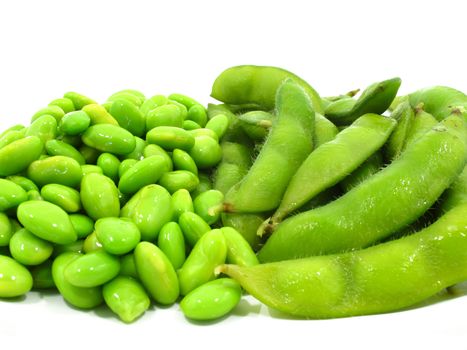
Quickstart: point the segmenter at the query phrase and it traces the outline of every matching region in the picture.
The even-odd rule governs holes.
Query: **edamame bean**
[[[205,108],[201,105],[199,104],[195,104],[188,108],[188,113],[186,119],[194,121],[198,124],[203,127],[206,125],[207,121],[207,116]]]
[[[312,143],[314,119],[314,113],[308,97],[300,86],[289,79],[282,84],[277,93],[277,118],[266,141],[253,165],[246,176],[242,180],[229,190],[225,198],[225,207],[228,212],[261,212],[271,210],[278,206],[290,180],[312,149]],[[255,193],[255,197],[251,198],[251,193]]]
[[[155,127],[162,126],[170,126],[175,127],[182,128],[184,120],[182,114],[180,110],[177,106],[171,104],[167,104],[155,108],[148,112],[146,116],[146,130],[149,131]]]
[[[66,212],[57,205],[44,201],[27,201],[20,204],[17,211],[18,220],[26,229],[38,237],[50,242],[60,244],[65,244],[73,242],[77,240],[77,235]]]
[[[257,234],[258,229],[267,217],[263,214],[254,214],[232,213],[224,213],[221,215],[222,225],[225,227],[231,227],[240,233],[254,250],[258,250],[262,244],[260,238]]]
[[[29,271],[23,266],[8,256],[0,255],[0,298],[8,298],[20,296],[27,293],[32,288],[33,282],[32,277]]]
[[[43,199],[47,201],[57,205],[67,212],[71,213],[78,212],[81,208],[80,193],[76,190],[72,188],[62,185],[58,184],[49,184],[42,187],[41,192],[40,192]]]
[[[202,285],[193,290],[184,297],[180,304],[181,309],[187,318],[200,321],[206,321],[218,319],[226,315],[234,309],[240,301],[242,292],[240,285],[235,280],[228,278],[221,278]]]
[[[250,245],[242,235],[238,231],[231,227],[223,227],[219,230],[221,230],[223,234],[226,241],[227,251],[226,259],[227,263],[234,264],[241,266],[253,266],[259,264],[257,257]]]
[[[147,116],[148,113],[155,108],[167,104],[168,100],[166,96],[160,95],[154,95],[144,101],[140,108],[141,114],[142,112],[143,116]]]
[[[124,218],[101,218],[95,222],[95,230],[97,238],[107,252],[111,254],[122,255],[132,251],[140,241],[141,235],[138,228],[131,220]]]
[[[79,163],[75,159],[64,156],[52,156],[41,160],[37,160],[31,163],[27,169],[27,176],[39,186],[41,187],[53,183],[68,186],[74,188],[78,186],[82,178],[82,171]]]
[[[215,132],[219,140],[224,136],[229,126],[229,118],[224,114],[218,114],[208,121],[205,126],[206,129],[209,129]]]
[[[37,136],[29,136],[13,142],[0,149],[0,176],[7,176],[16,174],[26,169],[31,163],[39,158],[43,150],[43,143]]]
[[[140,138],[135,136],[135,141],[136,145],[134,150],[130,153],[125,155],[123,158],[126,159],[133,159],[140,160],[144,158],[144,150],[147,144],[146,141]]]
[[[84,252],[84,240],[78,240],[76,241],[71,243],[65,244],[55,244],[54,246],[53,255],[51,256],[55,257],[63,253],[68,252],[80,253],[80,254]]]
[[[0,138],[0,149],[1,149],[15,141],[19,140],[24,138],[26,132],[22,130],[20,131],[13,130],[8,132],[7,132],[3,135]]]
[[[149,294],[158,303],[165,305],[169,305],[174,303],[177,299],[179,295],[179,284],[176,273],[170,261],[160,249],[154,244],[147,242],[140,242],[136,247],[134,251],[134,256],[138,275]]]
[[[144,159],[154,155],[162,156],[165,160],[167,164],[168,171],[172,171],[173,169],[173,164],[171,156],[161,147],[157,145],[153,144],[148,144],[145,148],[143,152]]]
[[[240,143],[250,146],[253,146],[253,143],[248,136],[244,131],[240,124],[238,117],[225,105],[220,105],[208,104],[207,112],[209,120],[220,114],[223,114],[227,116],[229,120],[229,126],[222,139],[224,141]]]
[[[208,190],[208,191],[201,193],[195,198],[193,202],[194,206],[194,212],[200,216],[207,224],[211,225],[215,223],[220,219],[220,215],[222,211],[224,197],[223,193],[217,190]]]
[[[88,164],[86,164],[81,166],[82,174],[83,172],[83,177],[87,175],[87,174],[94,173],[103,175],[103,172],[101,168],[96,165]]]
[[[173,163],[176,170],[184,170],[189,171],[196,175],[198,175],[198,169],[196,164],[192,157],[186,152],[180,149],[175,149],[172,154]]]
[[[30,190],[27,192],[28,198],[28,200],[37,200],[42,201],[43,199],[38,190]]]
[[[94,223],[92,219],[82,214],[72,214],[68,216],[77,234],[78,239],[86,238],[89,235],[93,232],[94,228]]]
[[[189,109],[195,105],[202,105],[194,99],[185,95],[176,93],[174,93],[170,95],[169,94],[168,98],[173,101],[175,101],[179,103],[184,105],[187,109]]]
[[[172,199],[169,192],[164,187],[157,185],[149,185],[144,187],[134,195],[122,209],[121,216],[130,218],[140,230],[142,240],[151,241],[155,241],[160,230],[164,224],[172,220],[173,212]]]
[[[68,98],[72,101],[75,108],[75,110],[80,110],[87,105],[94,104],[96,104],[96,102],[88,97],[76,92],[68,92],[64,94],[64,98]]]
[[[115,101],[121,99],[123,99],[139,107],[142,105],[145,100],[145,95],[140,92],[136,90],[132,89],[124,89],[126,90],[119,91],[111,95],[108,99],[108,101]]]
[[[39,265],[32,267],[30,271],[33,281],[33,288],[37,290],[38,289],[42,290],[45,289],[50,289],[55,287],[55,284],[53,280],[52,273],[52,261],[50,259]]]
[[[451,116],[432,129],[407,148],[396,161],[361,184],[329,204],[294,216],[282,222],[260,251],[258,257],[261,262],[273,261],[346,251],[350,249],[365,247],[387,236],[415,220],[429,208],[446,188],[451,184],[464,167],[465,158],[464,121],[458,117]]]
[[[34,114],[31,119],[31,123],[33,123],[38,119],[45,115],[52,116],[56,121],[56,123],[58,123],[65,113],[63,109],[58,106],[48,106],[46,107],[41,109]]]
[[[90,104],[83,107],[82,110],[84,112],[89,116],[90,120],[90,125],[103,124],[111,124],[119,127],[118,121],[101,105],[97,104]]]
[[[85,238],[83,245],[83,250],[85,253],[89,253],[95,251],[100,250],[103,248],[97,237],[96,232],[94,231]]]
[[[195,139],[189,132],[181,128],[174,127],[170,126],[160,126],[152,129],[147,132],[146,138],[147,142],[152,144],[156,144],[163,148],[167,150],[172,150],[177,148],[188,151],[192,148],[195,143]]]
[[[218,134],[217,136],[216,132],[211,129],[203,128],[198,128],[196,129],[195,129],[188,131],[192,136],[196,138],[202,136],[210,137],[212,139],[217,142],[219,141]]]
[[[317,318],[344,317],[393,311],[414,305],[446,288],[467,278],[467,270],[465,265],[458,262],[467,259],[467,238],[465,234],[467,208],[465,205],[454,208],[429,227],[417,233],[392,241],[365,249],[345,253],[263,264],[251,267],[241,267],[234,265],[225,265],[217,270],[235,279],[250,293],[267,305],[286,313],[309,318]]]
[[[130,323],[132,322],[142,315],[150,306],[150,300],[143,287],[135,280],[131,278],[122,276],[119,276],[103,286],[103,296],[107,305],[123,322]]]
[[[82,255],[68,264],[65,268],[63,272],[65,279],[71,284],[78,287],[89,288],[102,285],[111,280],[118,275],[120,268],[120,263],[118,258],[105,252],[104,250],[96,250]]]
[[[118,122],[121,127],[127,130],[133,134],[133,135],[141,137],[144,134],[146,126],[144,117],[137,107],[132,103],[126,100],[122,99],[116,99],[112,104],[110,108],[110,113]]]
[[[164,173],[168,172],[168,169],[166,161],[162,156],[152,156],[139,161],[121,175],[118,185],[120,191],[125,194],[131,194],[136,192],[145,186],[156,183]]]
[[[189,154],[196,164],[199,169],[205,169],[213,167],[221,161],[222,157],[222,150],[218,142],[210,137],[206,136],[199,136],[195,137],[195,141],[193,146],[189,152]]]
[[[21,187],[10,180],[0,179],[0,212],[4,211],[17,206],[21,203],[27,200],[28,196],[25,190]]]
[[[109,152],[118,155],[123,155],[131,153],[135,149],[136,145],[135,137],[131,133],[124,129],[124,128],[109,124],[97,124],[88,128],[82,137],[83,142],[88,146],[104,152]]]
[[[137,273],[136,266],[133,253],[123,255],[120,260],[121,266],[120,273],[118,273],[122,276],[126,276],[134,278],[135,280],[139,280],[139,277]]]
[[[201,126],[195,122],[191,120],[184,120],[182,126],[182,128],[188,131],[197,129],[201,128]]]
[[[37,237],[26,229],[21,229],[13,234],[9,243],[10,253],[15,260],[24,265],[38,265],[46,261],[51,255],[53,251],[53,247],[52,244]]]
[[[194,189],[191,193],[192,198],[195,198],[200,194],[213,188],[213,186],[211,178],[209,174],[202,172],[198,172],[198,177],[199,183],[195,190]]]
[[[84,165],[86,161],[82,154],[73,146],[62,141],[54,139],[56,140],[50,140],[46,142],[45,147],[48,154],[52,156],[65,156],[73,159],[77,161],[80,165]]]
[[[95,173],[90,173],[83,177],[80,194],[83,207],[88,215],[95,220],[105,217],[119,217],[120,207],[119,196],[117,188],[111,179],[103,175]]]
[[[0,213],[0,247],[3,247],[8,246],[11,238],[14,233],[13,227],[8,217],[5,213],[1,212]]]
[[[173,216],[173,220],[178,222],[179,216],[185,212],[193,212],[194,210],[192,198],[189,191],[185,189],[181,189],[176,191],[172,194]]]
[[[210,226],[198,215],[193,212],[188,212],[188,211],[181,214],[178,221],[179,225],[183,232],[185,238],[188,244],[193,247],[196,243],[203,235],[211,230]]]
[[[18,185],[22,187],[25,191],[35,190],[38,191],[39,189],[35,183],[29,179],[23,176],[13,175],[15,176],[8,176],[6,179],[13,182]]]
[[[48,141],[57,137],[58,130],[57,129],[57,122],[54,117],[48,115],[44,115],[39,118],[32,123],[28,128],[24,136],[34,136],[39,137],[43,144],[44,144]]]
[[[119,176],[120,178],[130,169],[135,166],[138,162],[136,159],[125,159],[120,163],[119,170]]]
[[[175,170],[177,171],[167,172],[163,173],[159,180],[159,184],[168,190],[171,194],[181,189],[185,189],[191,192],[197,187],[199,183],[199,179],[196,175],[189,171],[183,170]]]
[[[175,222],[169,222],[162,227],[158,237],[157,245],[170,261],[172,265],[176,270],[180,268],[183,264],[186,258],[185,253],[185,242],[183,234],[181,229],[179,225]]]
[[[110,178],[115,182],[118,179],[119,175],[119,168],[121,163],[119,159],[114,155],[110,153],[103,153],[98,157],[97,161],[97,165],[102,169],[104,175]]]
[[[187,107],[184,105],[176,101],[169,99],[167,100],[167,104],[169,104],[174,105],[178,107],[181,113],[182,117],[185,120],[187,118],[188,112]]]
[[[227,251],[226,242],[222,232],[218,229],[214,229],[204,234],[195,245],[186,260],[181,269],[178,270],[178,277],[180,285],[180,295],[186,295],[194,289],[215,278],[214,269],[221,264],[225,262]]]
[[[63,111],[64,113],[68,113],[73,111],[76,109],[75,108],[72,101],[70,99],[66,98],[59,98],[54,100],[49,103],[49,107],[52,106],[56,106],[60,107]]]
[[[81,110],[82,111],[76,111],[70,112],[64,115],[59,124],[59,129],[63,134],[73,136],[78,135],[82,133],[89,127],[90,123],[90,118],[87,113]]]
[[[64,270],[72,263],[84,255],[78,253],[68,252],[60,255],[53,261],[52,268],[52,274],[53,280],[59,292],[67,302],[76,307],[84,309],[91,309],[101,304],[103,300],[101,288],[99,287],[85,288],[74,286],[67,281],[64,275]]]

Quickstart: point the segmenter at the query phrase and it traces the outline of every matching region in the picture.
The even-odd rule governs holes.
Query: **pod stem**
[[[230,213],[234,213],[235,211],[234,207],[232,203],[225,202],[221,204],[222,206],[222,212]]]
[[[216,205],[209,208],[207,212],[209,216],[216,216],[216,215],[221,213],[225,211],[225,207],[224,203],[222,203],[217,205]]]
[[[346,95],[350,97],[354,97],[356,95],[360,92],[360,89],[358,88],[353,90],[352,90],[346,93]]]

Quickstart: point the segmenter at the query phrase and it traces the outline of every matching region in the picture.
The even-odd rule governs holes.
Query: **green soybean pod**
[[[418,218],[438,199],[441,194],[455,179],[465,166],[466,155],[464,122],[460,117],[450,116],[421,137],[403,152],[400,157],[384,169],[342,196],[326,205],[291,217],[281,223],[260,251],[258,257],[261,262],[282,260],[292,258],[297,258],[320,254],[330,254],[368,246],[390,235]]]
[[[137,273],[136,266],[133,253],[129,253],[121,257],[120,260],[121,267],[119,275],[131,277],[139,281],[139,277]]]
[[[305,91],[311,101],[314,111],[323,114],[321,99],[316,91],[302,79],[290,72],[280,68],[264,66],[243,65],[229,68],[224,71],[218,76],[213,84],[212,89],[211,96],[220,101],[225,103],[241,105],[254,103],[262,107],[257,109],[274,110],[276,93],[279,87],[287,78],[292,79]]]
[[[86,96],[76,92],[66,92],[63,97],[71,100],[76,110],[80,110],[87,105],[94,104],[96,104],[96,102],[90,98]]]
[[[242,292],[240,284],[234,280],[229,278],[221,278],[216,280],[208,282],[200,286],[193,290],[184,297],[180,303],[180,307],[185,316],[190,319],[200,321],[211,321],[223,317],[232,311],[238,304],[241,298]]]
[[[364,181],[369,178],[383,168],[384,165],[382,153],[379,150],[372,155],[363,163],[349,175],[343,179],[340,183],[341,188],[346,192],[357,186]]]
[[[52,156],[65,156],[73,159],[77,161],[80,165],[84,165],[86,161],[82,154],[73,146],[62,141],[54,139],[55,140],[50,140],[46,142],[45,147],[48,154]]]
[[[113,181],[109,178],[103,175],[95,173],[90,173],[83,177],[81,184],[80,197],[81,195],[81,202],[88,216],[95,220],[105,217],[119,217],[120,206],[118,190]]]
[[[16,174],[26,169],[31,163],[39,158],[43,150],[43,143],[37,136],[30,136],[15,141],[0,149],[0,176],[7,176]]]
[[[30,271],[33,281],[33,289],[38,290],[42,290],[55,288],[55,284],[53,280],[52,273],[52,260],[50,259],[39,265],[33,266]]]
[[[121,216],[131,218],[140,230],[142,240],[151,241],[155,241],[160,230],[164,224],[172,220],[173,214],[172,198],[169,192],[164,187],[153,184],[144,187],[134,195],[134,199],[132,198],[122,209]]]
[[[44,262],[52,255],[53,247],[51,243],[45,241],[34,235],[26,229],[21,229],[13,234],[9,243],[10,253],[15,260],[24,265],[38,265]]]
[[[32,277],[29,271],[23,266],[8,256],[0,255],[0,298],[10,298],[20,296],[24,294],[31,290],[33,283]]]
[[[93,232],[94,228],[94,222],[92,219],[85,215],[81,214],[72,214],[68,216],[77,234],[78,239],[82,239],[85,238]]]
[[[238,116],[241,126],[245,132],[250,138],[256,142],[262,142],[268,134],[271,127],[273,123],[274,117],[272,114],[264,111],[250,111]]]
[[[44,115],[39,118],[32,123],[28,128],[24,136],[34,136],[38,137],[44,144],[49,140],[56,138],[58,133],[57,126],[57,122],[54,117],[48,115]]]
[[[144,101],[140,108],[141,113],[145,116],[152,110],[160,106],[166,105],[168,101],[167,97],[163,95],[154,95]]]
[[[61,107],[57,106],[48,106],[46,107],[41,109],[34,114],[31,119],[31,123],[33,123],[38,119],[45,115],[51,116],[55,119],[56,123],[57,124],[64,115],[65,113]]]
[[[28,196],[25,190],[20,186],[9,180],[4,179],[0,179],[0,212],[17,206],[21,203],[27,200]]]
[[[203,235],[211,230],[210,226],[198,215],[193,212],[183,212],[179,217],[178,223],[184,235],[185,239],[192,248],[196,243]]]
[[[189,171],[196,175],[198,175],[198,169],[196,164],[192,157],[186,152],[180,149],[175,149],[172,154],[173,163],[176,170],[184,170]]]
[[[161,147],[155,144],[150,144],[145,147],[143,154],[144,158],[148,158],[148,157],[156,155],[161,156],[164,158],[167,164],[168,171],[172,171],[173,169],[173,164],[171,156]]]
[[[111,280],[118,275],[120,268],[120,263],[118,258],[102,250],[96,250],[82,255],[68,264],[63,271],[65,279],[71,284],[78,287],[89,288],[102,285]]]
[[[224,194],[217,190],[208,190],[208,191],[201,193],[195,198],[193,202],[194,208],[194,212],[202,218],[207,224],[211,225],[215,223],[220,219],[220,215],[223,209]]]
[[[447,287],[467,279],[467,270],[465,265],[458,262],[466,260],[467,246],[467,238],[465,234],[467,206],[463,205],[452,209],[433,224],[414,234],[365,249],[336,254],[264,264],[251,267],[241,267],[233,265],[222,266],[217,270],[234,278],[244,287],[246,291],[267,305],[288,314],[310,318],[318,318],[345,317],[395,311],[417,304]]]
[[[277,225],[282,219],[302,206],[321,192],[333,186],[358,167],[385,143],[396,126],[396,121],[391,118],[373,114],[366,114],[360,117],[347,128],[339,133],[334,140],[322,145],[307,157],[292,177],[289,183],[278,208],[271,218],[270,225]],[[302,185],[307,182],[307,186]]]
[[[154,244],[147,242],[140,242],[135,248],[134,253],[135,263],[139,278],[152,298],[158,303],[164,305],[171,305],[176,301],[180,293],[179,284],[177,277],[177,274],[170,261],[162,251]]]
[[[95,251],[100,250],[103,248],[101,243],[98,239],[95,231],[94,231],[86,237],[83,243],[83,250],[85,253],[89,253]]]
[[[182,114],[180,110],[177,106],[171,104],[167,104],[155,108],[146,113],[146,130],[149,131],[155,127],[162,126],[170,126],[182,128],[184,120]]]
[[[277,93],[277,119],[271,130],[270,134],[263,146],[256,160],[244,178],[227,192],[225,199],[225,206],[228,212],[262,212],[274,209],[278,206],[290,180],[302,163],[311,152],[314,120],[314,112],[309,99],[304,90],[289,78],[280,87]],[[256,193],[253,198],[250,193]]]
[[[156,183],[164,173],[168,171],[167,164],[164,158],[160,156],[150,156],[152,157],[145,158],[139,161],[121,175],[118,185],[118,189],[125,194],[133,194],[145,186]]]
[[[128,131],[121,127],[110,124],[97,124],[88,128],[82,137],[83,142],[88,146],[104,152],[109,152],[118,155],[125,155],[130,153],[136,148],[136,142],[134,136]]]
[[[207,112],[209,120],[215,117],[216,115],[223,114],[227,116],[229,120],[229,126],[222,139],[222,141],[226,141],[245,144],[245,145],[253,147],[253,143],[248,136],[241,127],[240,122],[238,118],[226,105],[222,105],[208,104]]]
[[[425,88],[416,91],[406,96],[404,100],[409,102],[413,109],[423,103],[423,109],[428,113],[432,114],[438,121],[442,120],[451,114],[451,107],[456,106],[466,106],[467,102],[467,96],[461,91],[445,86],[435,86],[431,87]]]
[[[415,112],[413,121],[411,126],[406,136],[405,147],[416,140],[421,136],[428,131],[437,124],[436,118],[432,115],[423,110],[423,103],[415,108],[414,112]]]
[[[103,153],[98,157],[97,161],[97,165],[102,169],[104,175],[112,179],[114,182],[118,180],[119,174],[119,168],[121,163],[119,159],[114,155],[110,153]]]
[[[186,250],[184,236],[182,231],[178,223],[174,222],[169,222],[162,227],[160,232],[158,236],[157,245],[170,261],[174,269],[179,269],[183,264],[186,258],[185,251]]]
[[[337,127],[330,121],[320,114],[315,113],[315,122],[314,126],[313,143],[316,150],[320,145],[330,141],[335,138],[339,131]]]
[[[406,139],[410,129],[411,129],[414,119],[414,113],[408,102],[404,102],[406,103],[402,103],[392,112],[391,117],[397,121],[397,125],[390,137],[385,147],[385,155],[387,160],[391,160],[395,159],[400,156],[405,147],[406,143]]]
[[[207,115],[206,110],[202,105],[198,104],[195,104],[188,108],[188,113],[186,119],[191,120],[203,127],[206,125],[207,121]]]
[[[130,169],[138,163],[139,162],[135,159],[124,159],[120,164],[118,174],[120,178]]]
[[[68,113],[74,111],[75,109],[75,107],[73,103],[70,99],[66,98],[59,98],[54,100],[49,103],[49,107],[52,106],[57,106],[62,109],[64,113]]]
[[[181,189],[176,191],[172,194],[173,216],[173,221],[177,221],[182,214],[186,212],[194,212],[193,201],[189,191],[185,189]]]
[[[231,227],[223,227],[219,230],[221,230],[223,234],[226,241],[227,250],[226,261],[227,263],[234,264],[241,266],[253,266],[259,264],[258,260],[255,253],[250,245],[242,235],[238,231]]]
[[[2,212],[0,212],[0,247],[5,247],[9,245],[10,240],[14,233],[14,229],[12,225],[10,220],[6,214]]]
[[[75,286],[69,283],[64,276],[64,272],[68,265],[75,261],[83,255],[78,253],[68,252],[59,255],[52,263],[52,274],[53,280],[59,292],[66,301],[75,307],[83,309],[91,309],[101,304],[103,300],[101,287],[84,288]]]
[[[103,175],[103,172],[101,168],[96,165],[88,164],[86,164],[81,166],[83,177],[87,175],[87,174],[94,173]]]
[[[78,135],[82,133],[89,127],[91,121],[87,113],[81,110],[82,111],[76,111],[70,112],[64,115],[59,124],[59,129],[63,134],[73,136]]]
[[[203,169],[212,168],[220,162],[222,158],[222,150],[218,142],[210,137],[206,136],[197,136],[193,146],[189,152],[189,154],[196,164],[199,169]]]
[[[214,279],[215,277],[214,271],[216,267],[224,263],[226,258],[227,250],[225,238],[219,229],[215,229],[206,233],[200,238],[191,251],[182,267],[178,271],[178,275],[180,286],[180,295],[186,295],[197,287]]]
[[[262,244],[260,238],[257,234],[258,229],[265,220],[267,215],[263,214],[223,213],[221,215],[222,225],[234,228],[237,231],[242,235],[249,244],[255,251],[259,249]]]
[[[51,183],[60,184],[74,188],[78,186],[82,178],[82,172],[80,164],[75,159],[64,156],[52,156],[45,159],[33,161],[27,169],[27,176],[39,186],[41,187]]]
[[[458,177],[451,185],[443,194],[440,201],[440,205],[439,209],[441,213],[445,213],[452,209],[456,207],[467,203],[467,165]]]
[[[73,242],[77,240],[77,235],[71,223],[67,213],[57,205],[44,201],[27,201],[22,203],[18,206],[17,215],[20,222],[25,228],[38,237],[50,242],[60,244],[65,244]]]
[[[184,120],[182,126],[182,128],[188,131],[198,129],[202,128],[201,127],[201,126],[195,122],[191,120]]]
[[[194,146],[195,140],[193,136],[187,131],[181,128],[174,127],[168,126],[159,126],[161,127],[156,127],[148,131],[146,138],[147,142],[149,143],[158,145],[166,150],[181,149],[188,151]]]
[[[103,124],[109,124],[119,126],[118,122],[102,105],[96,104],[90,104],[83,107],[82,110],[84,112],[89,116],[90,120],[90,125]]]
[[[76,190],[70,187],[58,184],[50,184],[43,186],[40,192],[43,199],[47,201],[57,205],[67,212],[72,213],[77,212],[81,210],[81,206],[80,193]]]
[[[182,94],[176,93],[172,93],[174,94],[170,94],[168,97],[170,100],[175,101],[181,104],[182,104],[188,109],[195,105],[202,105],[194,99],[188,96]]]
[[[137,281],[129,277],[119,276],[103,286],[103,296],[106,304],[123,322],[130,323],[140,317],[150,306],[150,300],[142,285]]]
[[[183,170],[178,170],[174,171],[168,172],[163,173],[159,180],[159,184],[168,190],[171,194],[181,189],[185,189],[191,192],[197,187],[199,183],[199,179],[196,175],[189,171]]]
[[[118,99],[112,102],[109,112],[118,122],[121,127],[129,131],[134,135],[139,137],[143,136],[146,128],[144,116],[134,104],[126,100],[122,99]]]
[[[213,130],[217,135],[219,140],[223,139],[222,138],[225,134],[228,129],[229,125],[229,118],[224,114],[218,114],[212,118],[206,123],[205,128],[208,129]]]
[[[102,245],[105,251],[111,254],[118,255],[123,255],[133,250],[140,241],[141,235],[137,226],[130,220],[126,218],[102,218],[96,221],[95,226],[96,237]]]
[[[334,115],[338,115],[351,110],[355,105],[357,101],[356,99],[350,98],[342,98],[344,99],[339,99],[331,102],[324,110],[324,114],[327,116],[328,114],[332,116]]]

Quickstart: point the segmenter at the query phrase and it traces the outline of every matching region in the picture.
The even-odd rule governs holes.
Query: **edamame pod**
[[[88,128],[82,137],[83,142],[88,146],[104,152],[108,152],[119,155],[125,155],[130,153],[135,149],[136,145],[135,137],[128,131],[121,127],[110,124],[97,124]]]
[[[234,265],[224,265],[217,270],[236,279],[246,291],[270,307],[292,315],[310,318],[319,318],[344,317],[395,311],[418,303],[447,287],[467,279],[467,266],[458,262],[467,260],[467,206],[463,205],[455,208],[448,212],[435,223],[420,232],[392,241],[365,249],[345,253],[263,264],[251,267],[242,267]]]
[[[17,211],[18,219],[23,226],[32,233],[40,238],[53,243],[62,244],[72,243],[77,240],[77,235],[66,212],[57,205],[44,201],[27,201],[20,204]]]
[[[54,261],[52,265],[52,274],[53,280],[59,292],[67,302],[76,307],[84,309],[91,309],[101,304],[103,300],[101,289],[100,287],[85,288],[74,286],[67,281],[64,276],[64,271],[67,266],[82,256],[82,254],[70,252],[59,255]]]
[[[117,277],[103,286],[103,296],[107,305],[123,322],[130,323],[132,322],[142,315],[150,306],[150,300],[141,284],[132,278],[121,276]]]
[[[286,80],[280,87],[277,93],[277,118],[266,141],[253,165],[243,180],[230,189],[225,198],[225,207],[228,212],[262,212],[274,209],[278,206],[289,182],[293,175],[311,151],[312,147],[314,112],[308,97],[300,86],[291,80]],[[253,198],[250,193],[256,194]]]
[[[444,192],[441,201],[440,209],[442,213],[444,213],[456,207],[467,203],[467,165],[462,172],[449,188]]]
[[[338,134],[334,140],[322,145],[307,157],[292,177],[289,183],[278,208],[270,220],[270,224],[274,226],[291,213],[299,208],[319,193],[337,183],[347,175],[353,171],[384,144],[397,124],[394,119],[374,114],[365,114],[357,119],[353,124]]]
[[[109,178],[103,175],[95,173],[90,173],[83,177],[80,194],[83,207],[88,215],[95,220],[105,217],[119,217],[120,206],[118,190],[113,181]]]
[[[346,192],[357,186],[364,181],[382,169],[384,165],[383,160],[382,154],[379,150],[372,155],[354,171],[340,182],[340,187]]]
[[[329,142],[335,138],[339,131],[337,127],[330,121],[320,114],[315,112],[315,119],[313,139],[314,148],[316,149],[323,144]]]
[[[43,143],[37,136],[29,136],[15,141],[0,149],[0,176],[7,176],[16,174],[26,169],[33,161],[37,160],[42,153],[43,149]]]
[[[414,111],[415,115],[413,120],[412,125],[406,136],[405,147],[417,139],[422,135],[428,131],[437,124],[436,118],[432,115],[423,110],[423,105],[419,105]]]
[[[447,117],[451,112],[451,107],[467,106],[467,96],[462,92],[452,88],[443,86],[435,86],[422,89],[419,90],[410,94],[408,100],[412,108],[416,108],[421,103],[423,103],[423,109],[428,113],[432,114],[439,121]]]
[[[120,178],[118,185],[118,189],[125,194],[130,194],[135,193],[142,188],[147,185],[153,184],[157,182],[165,172],[169,172],[166,161],[162,156],[152,156],[141,160],[134,164],[131,168],[124,172]]]
[[[397,160],[361,184],[329,204],[294,216],[282,222],[260,251],[258,257],[261,262],[266,262],[324,254],[328,254],[366,247],[414,221],[428,209],[454,180],[464,167],[466,156],[466,148],[464,134],[464,121],[456,116],[451,116],[429,131],[405,150]]]
[[[80,164],[75,159],[64,156],[53,156],[46,158],[37,160],[31,163],[27,169],[27,176],[39,186],[41,187],[53,183],[68,186],[74,188],[78,186],[82,178],[82,172]]]
[[[8,298],[20,296],[27,293],[32,288],[33,282],[32,277],[29,271],[23,266],[8,256],[0,255],[0,298]]]
[[[386,145],[385,150],[387,160],[392,160],[398,158],[405,147],[406,143],[407,136],[411,127],[413,123],[414,117],[414,113],[408,102],[404,102],[406,103],[402,103],[392,112],[391,117],[397,120],[397,125],[390,137]]]
[[[218,228],[210,231],[203,235],[195,245],[186,260],[181,269],[178,270],[178,275],[180,286],[180,295],[186,295],[194,289],[215,278],[214,269],[219,265],[225,262],[227,251],[225,239],[222,233]]]
[[[134,254],[135,262],[138,275],[146,289],[154,300],[158,303],[165,305],[173,304],[177,299],[179,295],[179,284],[176,273],[170,261],[160,249],[154,244],[147,242],[140,242],[135,249]]]
[[[185,316],[190,319],[201,321],[215,320],[226,315],[233,310],[240,301],[242,292],[240,285],[235,280],[228,278],[221,278],[202,285],[189,293],[181,301],[180,306]]]

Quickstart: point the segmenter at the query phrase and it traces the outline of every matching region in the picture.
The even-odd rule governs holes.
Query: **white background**
[[[324,96],[337,94],[364,87],[375,81],[397,76],[402,78],[401,94],[434,84],[443,84],[467,91],[466,55],[467,33],[463,1],[293,1],[256,1],[252,0],[218,1],[51,1],[0,1],[0,129],[20,122],[26,123],[34,112],[69,90],[76,90],[102,102],[113,92],[125,88],[139,89],[147,94],[180,92],[194,97],[204,103],[212,102],[209,96],[212,81],[224,68],[240,64],[276,65],[287,69],[304,78]],[[247,298],[233,316],[214,324],[201,326],[187,322],[176,306],[169,309],[154,308],[133,325],[124,325],[103,309],[89,312],[73,310],[54,295],[33,293],[21,302],[0,302],[0,349],[7,349],[10,342],[18,349],[22,343],[33,344],[36,348],[97,348],[97,344],[163,349],[168,347],[213,348],[306,348],[321,349],[341,347],[365,349],[467,347],[467,297],[458,297],[411,310],[384,315],[333,320],[293,320],[281,318],[251,298]]]

